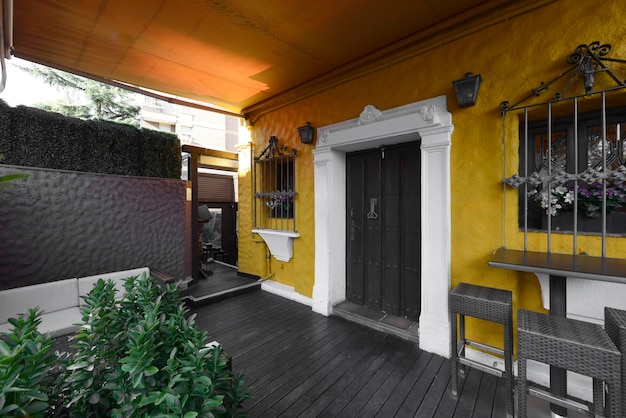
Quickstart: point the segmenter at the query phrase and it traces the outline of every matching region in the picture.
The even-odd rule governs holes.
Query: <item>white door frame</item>
[[[446,96],[439,96],[431,99],[384,111],[368,104],[358,118],[319,128],[317,146],[314,151],[315,223],[315,279],[312,304],[314,311],[326,315],[332,314],[333,306],[344,301],[346,296],[346,153],[380,146],[421,140],[421,216],[422,234],[421,257],[421,311],[419,321],[420,348],[449,358],[449,337],[448,300],[450,285],[450,254],[451,250],[450,217],[450,152],[452,131],[451,114],[447,111]]]

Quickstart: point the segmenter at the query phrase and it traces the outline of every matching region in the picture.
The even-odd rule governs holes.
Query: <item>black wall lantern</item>
[[[482,80],[480,74],[476,75],[472,75],[472,73],[466,73],[465,78],[458,80],[452,82],[454,86],[458,105],[461,108],[475,105]]]
[[[313,142],[314,137],[315,129],[310,123],[309,121],[305,126],[298,127],[299,137],[300,135],[301,142],[305,144],[309,144]]]

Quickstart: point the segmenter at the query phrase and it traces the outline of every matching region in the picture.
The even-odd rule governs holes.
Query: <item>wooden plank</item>
[[[350,344],[351,335],[346,336],[342,333],[330,343],[326,343],[324,347],[314,352],[310,352],[304,351],[301,356],[297,356],[288,369],[281,369],[277,377],[270,374],[270,382],[258,390],[265,398],[250,409],[248,413],[262,416],[265,411],[271,408],[290,392],[290,391],[304,379],[315,374],[319,369],[325,367],[330,363],[333,367],[337,367],[340,361],[345,360],[346,356],[343,349]],[[340,352],[339,356],[336,352]]]
[[[382,222],[381,229],[381,239],[382,243],[381,254],[381,267],[383,280],[381,281],[382,295],[382,310],[392,315],[401,316],[401,275],[402,259],[401,211],[400,188],[402,184],[401,178],[402,158],[401,150],[397,148],[393,148],[384,150],[384,158],[381,163],[382,176],[381,199],[379,206],[379,212]]]
[[[451,381],[449,380],[438,407],[433,415],[434,418],[449,418],[453,416],[458,402],[460,398],[455,398],[452,394]],[[459,390],[462,391],[465,383],[465,379],[459,379]]]
[[[229,303],[221,303],[208,306],[198,312],[198,320],[207,321],[207,327],[210,332],[215,333],[233,329],[233,327],[245,326],[251,320],[257,319],[271,312],[284,312],[289,306],[285,301],[281,300],[271,301],[266,299],[263,291],[258,295],[245,294],[232,299]],[[254,311],[254,315],[250,314]]]
[[[421,150],[417,142],[414,147],[406,148],[404,154],[402,194],[401,214],[403,231],[402,256],[401,294],[403,299],[401,314],[407,317],[417,321],[421,312],[421,189],[420,181],[421,173]]]
[[[477,397],[482,400],[480,402],[476,402],[473,414],[476,417],[490,417],[493,409],[493,402],[496,391],[498,380],[496,376],[488,374],[483,374],[483,375]]]
[[[354,344],[347,345],[345,350],[337,354],[335,358],[328,363],[322,364],[320,368],[314,373],[302,380],[281,399],[279,404],[276,404],[264,414],[270,417],[275,417],[284,413],[287,416],[297,416],[308,408],[326,388],[332,385],[367,355],[371,352],[372,348],[367,346],[363,341],[355,341]]]
[[[365,386],[349,403],[339,415],[341,417],[351,417],[360,416],[364,409],[371,399],[376,393],[385,391],[384,387],[395,386],[394,382],[398,381],[415,362],[423,352],[420,349],[411,350],[398,362],[391,365],[393,369],[389,371],[384,378],[378,378],[383,376],[378,376]],[[370,405],[371,409],[374,406]]]
[[[268,380],[272,377],[272,374],[279,374],[282,369],[288,370],[292,365],[296,365],[303,355],[309,355],[313,357],[318,354],[322,353],[326,350],[332,348],[333,344],[338,343],[343,330],[335,323],[328,323],[324,331],[310,336],[297,342],[299,343],[292,346],[288,345],[280,348],[272,353],[265,361],[252,362],[245,370]],[[259,386],[260,382],[255,385]]]
[[[387,379],[378,389],[371,398],[367,401],[358,414],[359,417],[390,416],[394,416],[396,411],[400,404],[395,405],[389,404],[387,402],[392,394],[399,389],[400,383],[408,371],[417,365],[423,358],[423,352],[415,361],[415,362],[407,367],[396,368],[392,374]],[[384,409],[386,410],[380,415],[376,415]],[[388,408],[383,408],[386,404]]]
[[[506,416],[506,383],[505,379],[501,378],[497,379],[497,383],[496,392],[494,396],[493,408],[492,410],[491,417],[494,418]],[[482,402],[482,399],[479,399],[479,402]]]
[[[284,329],[289,323],[290,317],[284,314],[284,309],[279,306],[270,306],[259,310],[257,316],[246,318],[241,318],[241,322],[236,326],[232,326],[220,333],[229,343],[230,349],[234,350],[238,353],[234,358],[247,351],[252,343],[262,336],[268,336],[275,339],[278,335],[284,335]],[[291,318],[298,317],[294,314]]]
[[[429,361],[426,367],[417,380],[406,397],[399,410],[397,415],[402,416],[414,416],[417,412],[427,393],[434,381],[433,376],[436,376],[438,370],[440,370],[443,363],[444,359],[438,356],[433,355]]]
[[[327,321],[326,317],[319,315],[312,320],[303,318],[294,321],[293,325],[297,328],[295,332],[292,327],[284,327],[281,333],[274,334],[268,333],[264,333],[263,337],[259,338],[250,344],[249,347],[243,347],[238,351],[237,360],[238,366],[244,370],[248,367],[252,367],[256,363],[261,363],[265,360],[282,353],[288,354],[296,350],[299,344],[310,343],[317,336],[326,331],[326,327],[322,327],[323,323]],[[290,322],[290,317],[286,315],[286,320]],[[313,328],[309,327],[312,325],[318,325]]]
[[[431,384],[415,416],[426,417],[433,417],[443,398],[446,390],[450,390],[449,383],[450,382],[451,366],[449,360],[442,359],[443,361],[439,371],[437,371]]]
[[[466,418],[471,416],[474,409],[483,373],[477,371],[469,368],[465,378],[465,383],[459,397],[453,417],[458,418]]]
[[[343,407],[351,399],[353,395],[349,393],[351,388],[353,394],[360,389],[386,363],[393,360],[393,354],[399,355],[398,350],[394,350],[395,342],[389,339],[383,340],[381,344],[374,344],[375,347],[361,363],[365,367],[352,367],[339,379],[331,386],[324,388],[324,392],[314,401],[310,403],[304,414],[306,416],[336,416]]]
[[[350,342],[341,329],[331,337],[320,340],[320,345],[308,347],[293,357],[287,362],[283,362],[282,359],[277,359],[276,367],[266,371],[255,385],[256,392],[259,396],[259,401],[248,410],[249,413],[259,414],[269,408],[283,396],[285,392],[289,390],[291,385],[314,372],[322,365],[330,361],[334,358],[334,352],[341,349]]]
[[[418,358],[412,367],[410,367],[402,378],[393,389],[385,400],[382,406],[374,416],[383,417],[395,416],[401,406],[418,379],[426,368],[432,358],[433,354],[425,352],[423,352]],[[387,386],[392,387],[392,383],[384,385]]]
[[[338,416],[349,404],[356,405],[358,411],[367,400],[368,386],[372,391],[376,389],[379,384],[382,384],[390,373],[397,367],[397,363],[408,354],[404,350],[400,349],[393,340],[395,347],[391,348],[378,358],[370,363],[363,366],[359,375],[352,383],[352,384],[341,392],[326,408],[322,410],[319,416],[330,417]],[[363,400],[360,406],[357,401],[359,394]],[[386,346],[382,346],[383,350]],[[391,341],[388,338],[387,342]]]
[[[255,390],[261,396],[267,396],[285,384],[287,380],[303,372],[305,368],[316,360],[319,356],[323,356],[334,349],[335,345],[339,342],[341,331],[339,330],[334,334],[327,335],[311,344],[304,345],[296,348],[293,353],[284,351],[280,352],[265,364],[252,368],[245,369],[246,373],[252,373],[252,378],[249,382]]]
[[[347,199],[346,224],[347,228],[346,265],[346,298],[355,304],[364,305],[364,229],[366,217],[365,206],[365,184],[364,160],[362,154],[346,154],[346,180]]]
[[[504,382],[500,379],[469,368],[467,378],[461,380],[461,392],[458,400],[450,395],[450,360],[422,351],[414,343],[335,317],[325,317],[313,312],[310,307],[261,291],[243,294],[192,310],[198,314],[196,320],[199,328],[208,332],[211,338],[222,342],[233,359],[234,372],[244,372],[245,382],[254,396],[245,403],[242,413],[247,411],[249,418],[283,416],[319,417],[414,416],[420,417],[485,416],[500,417],[505,413]]]
[[[218,328],[215,333],[219,335],[225,345],[226,343],[233,348],[238,345],[248,343],[254,340],[257,336],[261,334],[260,330],[264,328],[266,323],[273,323],[278,322],[282,317],[280,307],[267,307],[259,311],[259,315],[254,317],[242,317],[232,321],[232,325],[224,328]],[[273,328],[267,328],[265,332],[273,333]]]

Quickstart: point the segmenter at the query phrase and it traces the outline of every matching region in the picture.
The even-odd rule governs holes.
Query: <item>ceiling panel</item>
[[[85,75],[120,82],[210,104],[235,113],[359,61],[375,52],[435,28],[445,29],[448,21],[451,28],[463,19],[524,2],[508,0],[388,0],[384,2],[369,0],[254,0],[14,0],[13,44],[15,56]]]

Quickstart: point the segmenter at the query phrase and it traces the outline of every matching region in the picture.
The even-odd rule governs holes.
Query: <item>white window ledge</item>
[[[272,255],[278,260],[288,262],[293,257],[293,239],[297,238],[301,235],[294,231],[279,230],[273,229],[253,229],[252,232],[260,235],[267,245]]]

